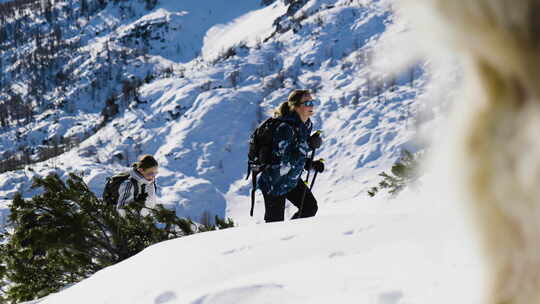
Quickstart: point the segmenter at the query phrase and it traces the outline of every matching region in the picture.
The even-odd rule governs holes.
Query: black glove
[[[312,163],[312,168],[317,172],[321,173],[323,172],[325,168],[324,163],[322,160],[317,160]]]
[[[325,168],[324,163],[322,160],[312,161],[311,159],[307,159],[305,165],[305,169],[309,171],[310,170],[314,170],[320,173],[322,173],[323,172]]]
[[[320,132],[316,132],[308,138],[308,143],[309,147],[313,150],[320,148],[320,147],[322,144],[322,139],[320,135]]]
[[[148,193],[144,192],[140,193],[134,200],[135,202],[140,203],[144,205],[148,196]]]

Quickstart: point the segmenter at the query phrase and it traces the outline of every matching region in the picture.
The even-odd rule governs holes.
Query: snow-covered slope
[[[27,197],[35,193],[29,187],[32,176],[54,172],[63,175],[70,171],[80,172],[95,192],[100,194],[106,176],[122,169],[144,152],[156,155],[162,167],[159,178],[160,202],[175,209],[179,215],[189,216],[196,220],[205,211],[221,216],[230,216],[239,224],[249,223],[248,212],[250,183],[245,181],[247,142],[252,129],[295,88],[310,88],[319,101],[314,118],[315,128],[324,131],[324,145],[317,155],[326,159],[328,170],[318,178],[315,192],[321,206],[363,198],[379,172],[389,167],[405,148],[415,150],[414,139],[416,128],[412,117],[416,111],[415,98],[422,90],[426,77],[421,66],[397,75],[378,73],[368,66],[379,45],[404,30],[403,23],[395,22],[387,4],[377,1],[331,1],[314,0],[297,2],[294,6],[281,1],[262,7],[252,1],[171,2],[164,1],[151,11],[139,18],[117,18],[121,8],[110,4],[86,28],[103,28],[103,23],[114,22],[113,31],[86,40],[86,69],[78,68],[79,73],[90,73],[92,64],[100,61],[99,53],[105,49],[127,51],[144,29],[162,38],[148,42],[146,55],[132,59],[122,70],[143,79],[148,67],[169,68],[168,73],[141,85],[136,99],[120,95],[117,102],[123,110],[108,123],[69,151],[57,157],[0,176],[0,196],[8,200],[17,191],[23,191]],[[74,114],[60,111],[54,119],[39,120],[23,128],[29,134],[38,134],[45,129],[66,134],[84,133],[92,126],[99,124],[98,113],[84,110],[94,101],[79,99]],[[180,44],[182,49],[198,50],[204,57],[196,57],[190,52],[172,55],[170,51],[174,44]],[[262,219],[262,197],[259,193],[256,222]],[[12,130],[3,134],[8,145]]]
[[[355,202],[345,203],[325,210],[325,214],[311,219],[227,229],[222,231],[200,234],[154,245],[132,258],[97,273],[85,281],[35,303],[45,304],[98,303],[133,304],[165,303],[214,304],[291,303],[363,303],[367,304],[430,303],[480,303],[481,280],[480,262],[467,235],[467,229],[452,208],[445,207],[441,200],[433,200],[415,193],[392,203],[376,201],[367,212]]]
[[[393,201],[367,198],[366,190],[377,182],[377,174],[391,165],[405,148],[412,150],[419,149],[418,131],[433,127],[424,123],[436,109],[425,108],[425,119],[415,118],[421,98],[443,100],[450,95],[445,91],[455,74],[447,71],[432,71],[427,63],[399,73],[389,69],[376,70],[369,65],[374,58],[380,59],[383,66],[394,65],[387,46],[402,40],[407,26],[390,11],[391,1],[309,0],[293,1],[279,0],[262,7],[252,1],[162,1],[150,13],[139,8],[132,18],[117,18],[120,8],[110,5],[87,25],[88,29],[101,29],[99,36],[92,32],[82,47],[90,56],[81,64],[80,75],[92,72],[100,50],[138,49],[138,35],[159,36],[144,47],[144,55],[136,52],[122,66],[122,73],[143,78],[153,69],[167,71],[150,78],[137,89],[137,100],[132,96],[118,103],[122,110],[78,145],[60,156],[0,176],[0,194],[6,204],[16,191],[23,191],[27,197],[35,193],[29,187],[32,176],[79,171],[94,191],[101,192],[105,177],[124,168],[140,154],[149,153],[156,155],[161,165],[158,181],[160,186],[159,200],[179,214],[197,219],[204,212],[231,217],[242,227],[195,235],[154,245],[134,257],[99,272],[83,282],[34,303],[50,304],[73,303],[188,303],[192,304],[255,303],[477,303],[480,297],[480,263],[466,227],[449,197],[436,191],[410,192]],[[245,180],[247,140],[254,127],[295,88],[309,88],[319,100],[314,119],[315,127],[324,131],[324,143],[317,156],[326,158],[327,171],[319,176],[314,191],[319,203],[319,214],[314,218],[282,223],[261,224],[263,215],[262,196],[258,194],[254,220],[248,217],[250,184]],[[56,119],[38,121],[23,129],[34,134],[40,129],[58,130],[62,134],[82,133],[99,123],[99,113],[90,102],[94,100],[102,107],[107,94],[78,100],[73,113],[55,111]],[[14,128],[1,134],[7,147]],[[438,176],[426,176],[424,183],[437,182]],[[104,30],[106,22],[114,22],[110,30]],[[437,81],[426,85],[429,74]]]

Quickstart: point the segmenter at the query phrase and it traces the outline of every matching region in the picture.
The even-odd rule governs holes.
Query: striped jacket
[[[155,206],[157,202],[156,195],[156,191],[155,181],[149,181],[144,178],[135,168],[131,168],[130,173],[130,177],[122,183],[119,187],[118,191],[119,193],[117,207],[119,209],[124,208],[128,204],[134,202],[134,185],[131,179],[135,179],[138,189],[137,193],[139,194],[143,193],[143,189],[144,187],[144,192],[148,193],[148,197],[146,199],[145,205],[149,207]]]

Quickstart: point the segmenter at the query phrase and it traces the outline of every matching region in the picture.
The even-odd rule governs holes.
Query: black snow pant
[[[317,202],[311,191],[302,180],[299,180],[297,186],[292,190],[284,195],[278,196],[263,193],[265,204],[265,222],[271,222],[282,221],[284,220],[285,206],[285,200],[288,200],[299,209],[293,216],[292,219],[310,217],[314,216],[318,209]],[[305,189],[306,193],[301,211],[301,200]]]

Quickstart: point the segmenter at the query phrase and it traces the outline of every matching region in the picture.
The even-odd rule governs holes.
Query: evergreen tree
[[[4,288],[6,299],[11,302],[28,301],[57,291],[66,286],[77,282],[105,267],[115,264],[136,254],[151,244],[199,232],[230,227],[234,225],[231,220],[225,221],[216,218],[216,226],[199,226],[188,220],[177,217],[174,211],[169,210],[160,205],[150,209],[139,202],[128,205],[123,216],[119,214],[114,206],[106,204],[92,193],[81,177],[71,174],[65,183],[56,175],[35,179],[33,188],[43,188],[43,193],[30,199],[23,199],[20,193],[16,195],[10,207],[9,221],[11,228],[1,236],[5,239],[0,246],[0,286]]]
[[[418,180],[419,176],[420,159],[423,154],[419,152],[415,153],[414,154],[406,150],[404,150],[399,160],[391,167],[390,173],[383,172],[378,175],[384,179],[379,182],[378,186],[373,187],[368,191],[368,195],[372,197],[384,189],[388,191],[388,193],[394,196],[403,190],[406,186],[411,184]]]

